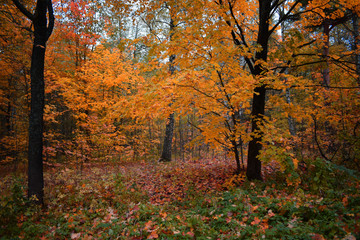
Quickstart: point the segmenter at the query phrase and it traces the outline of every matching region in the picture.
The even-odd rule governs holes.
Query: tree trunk
[[[38,0],[36,6],[34,14],[30,13],[18,0],[12,0],[18,9],[33,22],[34,30],[34,37],[31,64],[31,69],[30,73],[31,77],[31,99],[29,123],[29,136],[28,159],[28,196],[34,203],[43,204],[44,189],[43,170],[43,124],[44,102],[44,66],[46,43],[52,32],[54,24],[54,18],[51,0]],[[47,22],[47,12],[49,15],[49,26]]]
[[[234,154],[237,167],[236,172],[238,174],[240,174],[241,170],[241,166],[239,153],[237,145],[237,142],[234,140],[231,141],[232,145],[232,149]]]
[[[162,154],[159,160],[159,161],[164,162],[166,162],[171,161],[172,143],[174,128],[174,121],[175,123],[174,117],[174,113],[170,114],[166,127],[163,147]],[[174,55],[170,55],[169,60],[169,69],[170,75],[173,75],[175,71],[174,61],[176,56]],[[175,28],[175,25],[173,20],[171,17],[170,22],[170,43],[172,40],[173,32]]]
[[[324,87],[329,88],[330,84],[330,70],[329,61],[329,57],[330,39],[329,41],[330,35],[330,26],[329,24],[325,22],[323,28],[324,38],[323,56],[325,59],[325,67],[322,72],[323,78],[323,86],[326,86]]]
[[[172,147],[172,143],[174,128],[174,115],[172,112],[169,117],[166,125],[165,136],[164,141],[162,154],[159,160],[161,162],[166,162],[171,161]]]
[[[261,127],[261,123],[263,118],[265,106],[265,100],[266,90],[264,86],[256,87],[253,97],[253,103],[251,115],[252,117],[252,128],[251,132],[253,136],[252,140],[249,142],[248,153],[247,166],[247,170],[246,175],[249,180],[256,180],[254,179],[260,180],[262,179],[261,174],[261,162],[258,157],[262,148],[261,141],[263,134]]]
[[[249,180],[262,180],[261,171],[261,162],[259,158],[260,151],[262,147],[261,141],[263,134],[261,127],[265,109],[265,103],[266,89],[265,84],[259,83],[260,86],[256,87],[254,91],[253,98],[252,110],[251,114],[252,124],[252,128],[251,132],[253,136],[252,140],[249,143],[248,154],[247,167],[247,171],[246,175]],[[260,51],[256,53],[255,58],[256,60],[260,60],[267,61],[268,49],[268,42],[270,34],[269,31],[269,26],[271,6],[271,0],[259,0],[259,27],[257,43],[263,48]],[[252,73],[256,78],[262,75],[264,70],[262,66],[259,64],[256,65]]]
[[[353,21],[354,37],[354,41],[353,50],[358,51],[359,51],[360,42],[359,25],[359,16],[358,18],[357,14],[353,14]],[[358,76],[357,79],[358,86],[360,86],[360,52],[356,52],[355,54],[356,72]]]
[[[44,68],[45,46],[45,41],[38,36],[35,35],[32,57],[31,70],[31,106],[29,122],[29,134],[28,163],[28,185],[29,189],[28,194],[29,198],[35,195],[37,199],[40,203],[43,203],[43,189],[44,185],[43,178],[43,158],[42,154],[43,146],[43,123],[44,101]]]

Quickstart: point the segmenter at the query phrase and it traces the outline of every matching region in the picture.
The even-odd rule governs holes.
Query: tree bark
[[[236,172],[238,174],[240,174],[241,170],[241,166],[239,153],[237,144],[238,143],[234,140],[231,141],[232,145],[232,149],[234,154],[237,167]]]
[[[159,160],[161,162],[166,162],[171,161],[172,146],[172,142],[174,129],[174,121],[175,123],[174,117],[174,113],[171,113],[169,117],[166,126],[164,142],[163,147],[162,154]],[[174,61],[176,56],[174,55],[170,55],[169,60],[169,69],[170,75],[173,75],[175,71]],[[174,28],[175,30],[175,25],[173,20],[171,17],[170,22],[170,42],[171,42],[173,34]]]
[[[52,32],[54,24],[54,20],[52,4],[51,0],[38,0],[36,4],[35,13],[33,14],[28,11],[18,0],[13,0],[14,3],[23,14],[32,20],[34,28],[34,37],[31,61],[31,68],[30,72],[31,78],[31,99],[29,123],[29,136],[28,159],[28,198],[32,200],[34,203],[43,204],[44,191],[43,168],[43,124],[44,102],[44,68],[46,43]],[[47,12],[49,15],[49,23],[48,25]]]
[[[256,88],[253,97],[253,103],[251,115],[252,119],[252,128],[251,132],[253,136],[252,140],[249,142],[248,153],[247,166],[247,170],[246,175],[249,180],[262,180],[261,171],[261,162],[259,158],[259,155],[262,148],[261,141],[263,134],[261,127],[261,121],[262,123],[265,107],[265,101],[266,91],[265,86],[261,86]]]
[[[324,87],[329,88],[330,84],[330,72],[329,59],[330,37],[330,26],[326,21],[323,26],[324,39],[323,56],[325,60],[325,67],[322,72],[323,78],[323,86],[326,86]]]
[[[356,15],[358,14],[353,14],[353,19],[352,19],[354,34],[354,43],[353,50],[358,51],[360,46],[360,42],[359,25],[359,17]],[[357,79],[358,86],[360,86],[360,53],[358,52],[355,53],[356,72],[358,76]]]
[[[259,158],[259,155],[262,148],[261,141],[264,133],[261,128],[262,123],[265,110],[266,86],[260,82],[258,87],[255,88],[253,96],[253,100],[251,116],[252,122],[252,130],[253,138],[249,143],[247,165],[247,171],[246,175],[249,180],[262,180],[261,171],[261,162]],[[256,53],[255,58],[256,60],[260,60],[267,61],[268,49],[268,43],[270,34],[269,30],[269,26],[271,7],[271,0],[259,0],[259,26],[257,42],[261,47],[261,50]],[[253,74],[256,78],[263,74],[264,70],[261,64],[257,64],[254,69]]]
[[[164,142],[163,147],[162,154],[159,160],[161,162],[167,162],[171,161],[172,149],[172,143],[174,128],[174,113],[173,113],[169,115],[168,122],[167,121],[166,128]]]

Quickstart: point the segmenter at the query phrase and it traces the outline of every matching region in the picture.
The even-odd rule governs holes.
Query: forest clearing
[[[350,0],[44,0],[0,0],[0,239],[273,239],[334,239],[351,240],[360,239],[360,63],[360,2]]]

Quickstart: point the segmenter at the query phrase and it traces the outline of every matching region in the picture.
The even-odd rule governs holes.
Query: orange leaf
[[[146,238],[149,239],[157,239],[158,237],[158,233],[157,235],[156,231],[154,231]]]
[[[259,224],[261,221],[257,216],[256,218],[255,216],[254,221],[251,222],[251,225]]]
[[[148,229],[149,231],[153,223],[150,219],[149,221],[145,223],[145,228],[144,229],[148,231]]]

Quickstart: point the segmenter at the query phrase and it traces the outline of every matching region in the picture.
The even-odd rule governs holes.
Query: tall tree
[[[31,103],[29,123],[29,136],[28,159],[28,197],[36,202],[34,203],[43,204],[44,189],[43,170],[43,124],[44,102],[44,67],[46,44],[52,32],[54,25],[54,18],[52,2],[51,0],[37,0],[34,13],[32,13],[18,0],[12,0],[16,6],[25,16],[31,20],[34,27],[34,36],[31,63],[31,68],[30,72],[31,78]]]
[[[164,142],[161,156],[159,161],[164,161],[166,162],[171,161],[172,153],[172,144],[174,129],[174,125],[175,121],[174,117],[174,113],[171,113],[166,124],[166,128],[165,133]],[[171,43],[173,36],[173,31],[175,30],[175,26],[174,21],[172,17],[173,13],[170,11],[172,11],[171,7],[167,7],[169,8],[170,16],[170,21],[169,25],[170,29],[170,34],[169,38]],[[173,53],[169,58],[169,69],[170,75],[173,75],[175,71],[174,61],[176,56]]]
[[[268,58],[270,38],[280,24],[288,19],[301,1],[299,0],[294,1],[288,8],[287,12],[274,23],[271,22],[274,15],[280,8],[284,4],[290,4],[286,1],[272,0],[258,0],[258,26],[256,44],[259,47],[254,56],[250,57],[245,56],[245,60],[251,73],[258,82],[258,83],[254,90],[251,114],[252,125],[251,130],[253,137],[249,144],[247,166],[247,175],[248,179],[262,179],[261,174],[261,163],[259,156],[262,146],[261,141],[263,136],[263,132],[261,128],[265,111],[266,93],[267,84],[263,80],[269,72],[266,67],[266,63]],[[241,48],[248,48],[249,41],[246,37],[243,26],[238,21],[235,10],[235,2],[227,0],[225,1],[219,0],[219,5],[229,10],[229,18],[225,19],[227,21],[228,25],[233,27],[231,34],[235,44]]]

